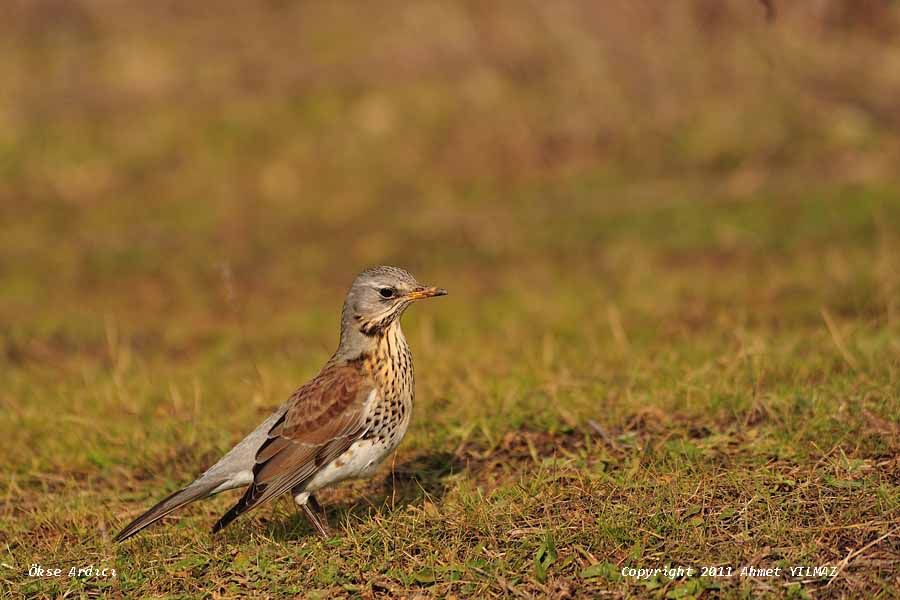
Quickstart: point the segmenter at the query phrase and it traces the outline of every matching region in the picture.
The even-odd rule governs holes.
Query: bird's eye
[[[384,287],[379,289],[379,293],[381,297],[388,299],[393,297],[395,293],[395,289],[388,287]]]

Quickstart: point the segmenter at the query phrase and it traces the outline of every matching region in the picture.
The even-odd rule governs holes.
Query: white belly
[[[380,464],[393,450],[396,445],[388,445],[376,439],[357,441],[339,457],[324,467],[310,479],[303,492],[294,496],[297,504],[304,504],[311,493],[323,488],[348,479],[369,477],[375,472]]]

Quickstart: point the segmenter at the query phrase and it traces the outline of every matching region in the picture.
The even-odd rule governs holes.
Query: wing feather
[[[221,529],[237,515],[280,495],[309,479],[322,467],[338,457],[365,433],[365,409],[376,388],[371,376],[363,369],[361,361],[326,367],[318,376],[296,391],[288,402],[289,406],[282,417],[271,427],[266,439],[257,452],[253,471],[255,479],[242,498],[216,526],[215,530]]]

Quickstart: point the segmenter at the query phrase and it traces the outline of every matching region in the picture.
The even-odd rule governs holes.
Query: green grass
[[[900,11],[886,3],[779,6],[778,22],[767,26],[758,3],[689,2],[630,9],[595,2],[485,4],[272,2],[184,6],[73,1],[23,4],[0,22],[0,454],[0,594],[12,597],[410,597],[899,598],[900,535],[900,141],[894,104]],[[375,478],[323,493],[335,538],[318,540],[288,500],[247,513],[217,537],[208,529],[235,499],[231,494],[193,505],[121,546],[110,540],[126,522],[209,466],[320,367],[336,345],[340,303],[353,276],[367,265],[407,266],[421,281],[448,288],[450,296],[415,306],[403,319],[416,362],[417,401],[408,437]],[[836,567],[838,576],[622,578],[622,568],[703,567]],[[117,569],[116,578],[64,576],[88,565]],[[64,570],[61,578],[28,577],[32,563]]]
[[[448,298],[414,307],[404,324],[417,360],[418,399],[413,427],[397,455],[372,482],[347,485],[324,495],[336,538],[321,543],[285,500],[253,512],[217,537],[207,529],[234,498],[201,502],[123,546],[109,540],[127,520],[207,466],[318,367],[331,350],[343,289],[358,268],[381,255],[347,256],[336,241],[319,243],[336,258],[317,267],[295,260],[291,219],[268,224],[259,270],[240,271],[238,259],[217,256],[216,224],[173,230],[165,242],[148,236],[143,220],[108,222],[120,230],[105,253],[78,244],[76,254],[35,257],[62,263],[54,273],[12,263],[5,286],[53,292],[17,305],[18,294],[6,294],[4,349],[3,437],[10,452],[3,494],[4,585],[35,596],[106,591],[127,595],[425,594],[434,596],[579,594],[740,596],[749,593],[819,597],[845,594],[895,597],[900,505],[897,306],[900,206],[894,188],[763,195],[736,200],[689,197],[632,209],[595,202],[610,192],[584,181],[562,207],[528,203],[497,227],[474,226],[467,232],[419,228],[428,204],[363,235],[389,238],[420,278],[450,288]],[[833,584],[822,578],[623,579],[621,567],[706,566],[841,566]],[[117,579],[23,578],[32,562],[61,567],[96,565],[117,568]],[[568,180],[518,193],[526,197],[571,188]],[[50,215],[22,229],[34,236],[52,227]],[[233,265],[229,280],[217,271],[220,260]],[[81,268],[94,277],[86,286],[73,274]]]

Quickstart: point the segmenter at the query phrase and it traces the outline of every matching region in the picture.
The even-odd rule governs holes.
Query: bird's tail
[[[255,486],[251,485],[244,494],[232,508],[215,523],[212,528],[212,533],[215,534],[227,526],[241,514],[251,508],[255,505],[253,501],[254,496]]]
[[[113,538],[117,542],[121,542],[131,537],[150,525],[161,519],[172,512],[192,502],[210,495],[224,481],[218,480],[206,482],[196,482],[167,496],[147,511],[135,519]]]

